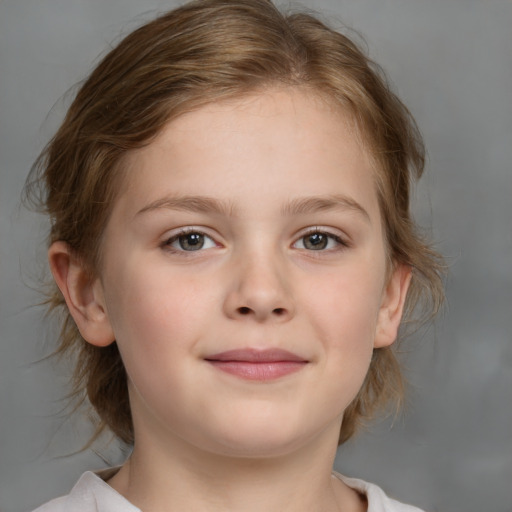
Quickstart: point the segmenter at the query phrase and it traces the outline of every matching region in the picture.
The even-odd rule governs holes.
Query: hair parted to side
[[[349,114],[375,162],[377,187],[391,264],[406,264],[412,268],[413,275],[405,311],[406,322],[420,315],[422,320],[434,316],[443,300],[442,260],[417,232],[409,210],[410,183],[421,176],[424,164],[424,148],[414,121],[405,107],[391,91],[380,69],[347,37],[331,29],[311,14],[303,13],[282,14],[269,0],[196,0],[151,21],[130,34],[102,60],[79,90],[60,128],[35,163],[25,187],[28,198],[43,206],[52,221],[49,243],[64,240],[94,276],[101,259],[101,238],[123,177],[123,158],[129,151],[148,144],[171,119],[208,103],[274,87],[300,87],[319,93]],[[73,383],[74,396],[80,401],[90,401],[98,416],[97,435],[107,427],[125,443],[133,443],[133,430],[125,372],[116,343],[104,348],[93,347],[82,338],[58,288],[54,286],[48,301],[50,310],[62,312],[62,325],[58,354],[72,354],[76,362]],[[379,407],[391,401],[400,401],[403,393],[400,368],[392,348],[377,348],[374,352],[369,371],[360,393],[345,412],[340,437],[340,444],[352,436],[361,422],[371,417]]]

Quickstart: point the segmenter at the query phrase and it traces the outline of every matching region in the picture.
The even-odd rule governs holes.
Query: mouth
[[[263,381],[274,380],[299,371],[305,367],[309,362],[305,359],[293,353],[279,349],[260,350],[250,349],[239,349],[224,352],[212,355],[205,358],[207,362],[216,368],[224,372],[246,380]]]

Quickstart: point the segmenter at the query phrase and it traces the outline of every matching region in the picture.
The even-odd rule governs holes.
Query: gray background
[[[430,230],[452,267],[447,284],[448,306],[434,327],[409,341],[404,359],[411,386],[405,415],[379,422],[340,451],[336,466],[341,472],[375,481],[393,495],[431,511],[458,512],[512,512],[512,226],[512,2],[508,0],[305,0],[305,4],[360,30],[367,39],[371,55],[384,66],[400,94],[418,120],[429,150],[428,173],[416,196],[415,209],[422,224]],[[54,337],[39,308],[31,306],[41,298],[31,288],[44,271],[46,223],[37,215],[19,207],[19,195],[31,164],[56,127],[73,94],[64,93],[86,74],[113,40],[175,3],[153,0],[0,0],[0,263],[1,267],[0,322],[0,509],[4,512],[24,511],[56,495],[67,492],[83,470],[101,467],[105,462],[91,451],[75,454],[88,435],[85,421],[64,422],[65,365],[37,360],[51,351]],[[111,464],[121,459],[113,445],[105,455]]]

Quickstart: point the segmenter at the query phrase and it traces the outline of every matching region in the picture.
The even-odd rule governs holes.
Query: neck
[[[237,510],[248,512],[264,511],[295,512],[330,512],[363,510],[360,500],[354,492],[332,476],[332,466],[336,449],[336,432],[325,434],[299,449],[277,457],[233,457],[207,452],[178,442],[162,447],[142,439],[137,441],[132,455],[120,471],[109,483],[132,503],[146,512],[163,512],[169,510],[182,510],[215,512]]]

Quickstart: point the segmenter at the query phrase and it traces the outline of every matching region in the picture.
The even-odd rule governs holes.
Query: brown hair
[[[101,236],[109,217],[123,171],[123,158],[127,152],[149,143],[172,118],[208,103],[273,86],[300,86],[316,91],[350,113],[376,164],[376,179],[391,263],[409,264],[414,271],[404,316],[409,320],[422,309],[425,317],[434,316],[443,298],[440,257],[418,236],[409,211],[410,182],[422,174],[424,163],[424,148],[414,121],[405,107],[391,91],[380,69],[347,37],[329,28],[314,16],[304,13],[282,14],[269,0],[197,0],[166,14],[132,32],[102,60],[79,90],[60,128],[35,163],[26,189],[29,196],[38,185],[43,193],[41,201],[52,222],[49,242],[64,240],[94,273],[101,254]],[[80,400],[88,399],[98,414],[98,433],[108,426],[123,442],[133,443],[133,431],[125,371],[115,342],[104,349],[92,346],[83,339],[67,309],[61,292],[54,286],[49,302],[51,310],[59,310],[64,314],[58,352],[72,354],[76,361],[73,392]],[[340,435],[340,444],[352,436],[360,422],[368,418],[384,403],[402,398],[402,380],[399,365],[391,347],[375,349],[367,377],[358,395],[345,412]]]

